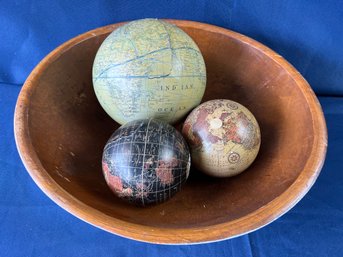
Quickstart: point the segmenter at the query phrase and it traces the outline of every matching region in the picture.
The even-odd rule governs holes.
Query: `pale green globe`
[[[206,70],[203,57],[197,45],[186,33],[174,25],[157,19],[144,19],[128,23],[114,30],[105,40],[100,47],[96,55],[93,66],[93,84],[96,95],[103,109],[118,123],[123,124],[133,120],[149,118],[159,119],[169,123],[175,123],[185,116],[189,111],[199,104],[204,94],[206,83]]]

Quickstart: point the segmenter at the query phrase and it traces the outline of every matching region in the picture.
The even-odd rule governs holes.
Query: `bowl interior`
[[[28,113],[28,132],[35,151],[46,172],[69,194],[83,203],[109,216],[131,223],[161,228],[196,228],[228,222],[247,215],[265,205],[282,194],[297,178],[302,171],[311,153],[314,135],[311,113],[304,95],[291,75],[279,64],[259,49],[242,41],[237,37],[224,35],[215,31],[209,31],[200,26],[198,28],[180,24],[182,28],[195,40],[202,52],[206,63],[208,80],[207,87],[203,101],[220,98],[231,99],[244,105],[252,111],[260,125],[262,136],[261,148],[256,160],[249,169],[236,177],[224,179],[215,179],[200,174],[195,170],[191,170],[191,175],[182,191],[170,200],[162,204],[145,208],[134,207],[121,201],[114,196],[106,185],[101,169],[101,158],[103,147],[110,136],[118,126],[101,108],[93,91],[91,72],[96,51],[108,33],[96,34],[68,48],[43,69],[37,80],[29,102]]]

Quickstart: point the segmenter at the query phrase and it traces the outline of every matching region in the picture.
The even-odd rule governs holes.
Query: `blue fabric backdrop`
[[[266,256],[343,256],[343,167],[341,155],[343,151],[343,97],[343,41],[343,2],[330,0],[323,1],[313,0],[282,0],[278,1],[254,0],[171,1],[137,0],[97,1],[83,0],[48,0],[44,1],[32,0],[0,0],[0,226],[0,256],[7,256],[239,256],[261,257]],[[81,33],[97,27],[113,23],[147,17],[184,19],[204,22],[232,29],[254,38],[275,50],[293,64],[309,82],[320,98],[326,117],[329,135],[329,145],[327,159],[321,174],[315,185],[301,202],[287,214],[271,224],[253,233],[234,239],[216,243],[188,246],[165,246],[142,243],[122,238],[93,227],[69,214],[55,204],[40,191],[23,167],[15,146],[13,134],[13,115],[16,98],[25,79],[37,63],[54,48],[65,41]]]

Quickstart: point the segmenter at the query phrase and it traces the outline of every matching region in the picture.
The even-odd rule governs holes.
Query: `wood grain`
[[[197,22],[168,20],[184,30],[195,40],[202,52],[206,63],[208,80],[204,100],[223,98],[239,102],[250,109],[260,124],[262,137],[261,150],[256,160],[248,170],[236,177],[224,179],[210,178],[193,171],[184,189],[173,198],[163,204],[144,208],[134,207],[118,200],[107,187],[101,171],[101,154],[106,141],[118,125],[107,116],[97,101],[92,88],[91,69],[97,49],[108,34],[121,24],[111,25],[88,32],[70,40],[53,51],[34,69],[21,90],[15,112],[15,136],[18,149],[24,164],[34,181],[52,200],[72,214],[89,223],[115,234],[141,241],[168,244],[186,244],[221,240],[234,237],[257,229],[271,222],[292,208],[309,190],[319,174],[325,158],[327,143],[327,134],[325,120],[318,100],[308,84],[295,68],[273,51],[252,39],[225,29]]]

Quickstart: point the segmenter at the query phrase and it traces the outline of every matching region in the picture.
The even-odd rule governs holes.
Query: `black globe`
[[[188,147],[182,135],[172,126],[162,121],[150,119],[143,119],[130,122],[122,126],[114,132],[106,144],[104,149],[102,162],[103,172],[107,183],[113,192],[119,197],[128,201],[142,206],[165,201],[177,193],[188,178],[190,166],[190,155]]]

